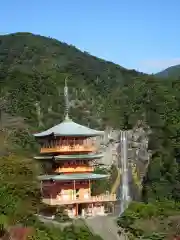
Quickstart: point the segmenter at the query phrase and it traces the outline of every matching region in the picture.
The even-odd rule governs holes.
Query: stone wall
[[[103,137],[97,137],[96,139],[96,143],[99,149],[103,154],[104,155],[100,162],[104,164],[106,166],[110,166],[113,164],[117,165],[118,163],[118,152],[119,138],[120,132],[119,130],[115,130],[111,128],[106,128],[105,131],[105,133]]]

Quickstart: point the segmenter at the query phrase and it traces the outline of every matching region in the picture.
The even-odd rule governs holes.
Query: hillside
[[[68,77],[68,81],[70,100],[70,114],[74,120],[80,123],[101,129],[107,126],[119,129],[130,129],[137,123],[142,122],[151,129],[149,148],[152,152],[152,158],[142,184],[142,200],[146,202],[157,200],[163,201],[166,199],[180,201],[180,167],[176,160],[180,158],[180,94],[180,81],[170,76],[167,81],[131,70],[126,69],[122,67],[82,52],[74,47],[50,38],[34,35],[30,33],[16,33],[0,37],[0,154],[1,170],[0,199],[1,207],[0,215],[13,216],[13,222],[23,221],[38,209],[38,203],[39,197],[35,175],[39,170],[32,160],[32,155],[36,152],[37,148],[31,133],[41,130],[60,122],[64,115],[64,102],[63,91],[65,78]],[[6,199],[10,199],[12,205],[6,204]],[[21,205],[29,206],[23,211]]]
[[[102,128],[104,123],[102,120],[104,113],[105,99],[116,89],[131,81],[135,77],[143,75],[133,70],[128,70],[115,64],[106,61],[82,52],[77,49],[73,46],[62,43],[56,40],[28,33],[17,33],[3,36],[0,36],[0,78],[1,100],[1,123],[3,126],[7,125],[12,127],[12,122],[22,129],[30,127],[32,131],[52,126],[54,124],[58,123],[62,120],[64,112],[64,105],[63,90],[65,77],[69,77],[68,82],[70,94],[71,116],[76,120],[87,125],[89,124],[93,127],[97,127]]]
[[[3,224],[16,223],[20,223],[32,225],[32,214],[37,212],[41,206],[39,202],[39,196],[38,183],[36,180],[36,175],[40,170],[32,159],[37,147],[32,136],[32,132],[44,129],[62,121],[64,114],[64,99],[63,94],[65,77],[68,77],[68,81],[70,100],[70,114],[75,121],[88,125],[102,129],[107,125],[114,125],[119,126],[119,120],[114,118],[111,111],[116,112],[112,107],[114,100],[112,97],[114,92],[118,91],[124,86],[129,83],[135,78],[144,75],[132,70],[132,71],[82,52],[74,47],[53,39],[38,36],[28,33],[17,33],[4,36],[0,36],[0,142],[1,182],[6,182],[6,185],[0,183],[0,200],[1,206],[0,217],[5,216],[9,220],[3,221]],[[73,233],[73,238],[77,240],[77,233],[80,240],[80,234],[83,239],[99,239],[86,231],[75,229]],[[38,223],[36,230],[44,233],[37,239],[44,239],[43,236],[47,231],[50,237],[49,229],[45,229]],[[67,233],[56,232],[64,237]],[[6,206],[6,199],[9,199],[8,206]],[[54,234],[51,239],[56,239],[56,234]],[[83,238],[83,231],[87,237]],[[28,207],[22,210],[23,205]],[[113,101],[111,105],[110,98]],[[68,231],[72,231],[71,227]]]
[[[174,65],[176,66],[172,66],[156,74],[154,74],[158,77],[165,77],[163,78],[171,77],[176,78],[180,77],[180,65]]]
[[[103,60],[82,52],[77,49],[73,46],[62,43],[56,40],[27,33],[17,33],[9,35],[0,36],[0,74],[2,94],[9,93],[7,97],[10,102],[13,98],[13,105],[7,110],[13,113],[20,114],[27,118],[34,123],[39,122],[36,116],[36,108],[35,103],[39,103],[44,115],[42,123],[46,122],[52,117],[48,116],[56,111],[62,113],[63,109],[61,107],[63,104],[62,92],[64,83],[65,76],[69,76],[69,87],[72,92],[72,98],[77,100],[71,104],[74,106],[84,108],[84,104],[91,111],[96,100],[101,102],[96,106],[100,108],[102,100],[110,90],[116,89],[116,87],[123,84],[132,78],[141,75],[133,70],[127,70],[115,64]],[[27,104],[31,111],[27,113],[24,106]],[[58,116],[58,122],[62,116],[60,113]],[[17,89],[21,89],[20,95]],[[95,99],[98,95],[100,99]],[[77,103],[79,99],[81,103]],[[45,105],[47,109],[43,109]]]

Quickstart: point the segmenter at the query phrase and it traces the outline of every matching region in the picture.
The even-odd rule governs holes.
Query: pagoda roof
[[[35,156],[34,159],[41,160],[50,160],[55,159],[56,161],[63,160],[69,160],[74,159],[78,160],[87,159],[98,159],[103,157],[103,154],[99,153],[95,153],[93,154],[83,154],[71,155],[73,154],[69,155],[65,155],[49,156],[45,156],[41,155],[39,156]]]
[[[84,159],[95,159],[102,158],[103,156],[103,154],[84,154],[80,155],[81,154],[77,155],[59,155],[55,156],[55,160],[65,160],[74,159],[78,160],[79,158],[79,160]]]
[[[40,155],[42,156],[35,156],[34,159],[41,160],[51,160],[55,157],[53,156],[46,156]]]
[[[90,137],[103,135],[104,133],[104,131],[98,131],[84,126],[76,123],[68,118],[61,123],[47,130],[40,133],[33,134],[35,138],[36,137],[45,137],[50,135],[59,136],[72,136],[76,137],[81,136],[88,136]]]
[[[110,175],[99,174],[89,173],[82,173],[80,174],[67,174],[51,175],[42,175],[37,178],[40,180],[54,180],[61,181],[78,180],[82,180],[89,179],[87,180],[100,179],[106,178]]]

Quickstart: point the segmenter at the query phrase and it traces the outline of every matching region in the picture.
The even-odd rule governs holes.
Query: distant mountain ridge
[[[177,65],[169,67],[166,69],[156,74],[155,75],[155,76],[160,77],[165,77],[165,78],[169,77],[173,77],[177,78],[175,77],[180,77],[180,64]]]

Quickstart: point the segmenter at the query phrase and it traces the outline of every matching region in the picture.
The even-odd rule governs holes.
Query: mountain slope
[[[26,153],[29,157],[36,152],[36,145],[32,136],[32,132],[47,128],[62,121],[64,113],[64,100],[63,91],[65,78],[68,77],[68,81],[70,100],[70,114],[74,120],[86,125],[103,129],[106,122],[113,117],[107,115],[106,108],[109,99],[112,99],[113,92],[125,85],[130,83],[133,79],[144,75],[133,70],[128,70],[115,64],[103,60],[82,52],[74,47],[60,42],[56,40],[35,35],[28,33],[17,33],[4,36],[0,36],[0,138],[1,142],[0,149],[0,153],[2,165],[2,172],[12,175],[12,161],[14,166],[13,178],[14,184],[18,186],[16,180],[22,184],[21,187],[23,191],[17,190],[18,199],[15,199],[13,208],[5,206],[5,197],[11,199],[10,196],[14,197],[11,187],[11,179],[7,174],[7,183],[7,189],[3,189],[3,183],[0,187],[5,193],[3,199],[0,193],[0,201],[4,204],[2,210],[9,217],[16,207],[16,202],[20,199],[21,206],[26,203],[33,204],[30,214],[28,206],[22,214],[19,207],[14,214],[15,221],[26,217],[34,212],[39,199],[37,188],[31,186],[31,180],[38,184],[31,175],[32,169],[31,164],[36,167],[35,162],[30,158],[28,163],[24,156]],[[31,170],[26,186],[24,177],[20,182],[18,175],[27,174],[27,168]],[[114,106],[119,106],[118,101]],[[115,108],[110,108],[115,112]],[[13,157],[10,159],[11,153]],[[19,162],[23,162],[20,166]],[[20,168],[21,165],[25,168]],[[0,210],[0,217],[2,213]]]
[[[42,129],[53,125],[61,121],[64,113],[64,105],[63,90],[65,77],[69,77],[68,83],[70,94],[71,115],[73,115],[73,118],[85,124],[91,124],[92,127],[102,127],[102,114],[104,110],[104,102],[108,95],[111,95],[114,90],[126,83],[131,82],[131,79],[144,75],[133,70],[128,70],[122,67],[90,55],[86,52],[82,52],[71,45],[57,41],[57,40],[27,33],[16,33],[14,34],[0,36],[0,67],[1,111],[6,112],[12,116],[22,117],[29,126]]]
[[[32,186],[34,176],[31,165],[30,155],[36,152],[36,145],[32,136],[32,132],[42,130],[60,122],[63,118],[64,112],[64,102],[63,91],[65,78],[68,77],[69,94],[71,108],[70,113],[74,120],[80,123],[101,129],[107,126],[119,129],[129,129],[138,124],[144,123],[151,132],[148,148],[152,151],[152,158],[148,167],[143,183],[142,199],[146,202],[171,199],[180,202],[180,167],[176,160],[180,158],[180,95],[180,80],[167,79],[167,81],[133,71],[125,69],[117,65],[92,56],[64,43],[51,39],[27,33],[17,33],[0,37],[0,140],[1,174],[0,199],[2,206],[0,214],[7,214],[11,219],[12,213],[17,220],[27,217],[28,207],[26,214],[21,211],[24,202],[34,203],[38,197]],[[6,205],[6,199],[14,199],[13,206]],[[18,198],[20,203],[18,209],[16,205]],[[24,152],[28,155],[28,163],[26,160]],[[18,188],[18,193],[13,190]],[[3,184],[6,178],[7,184]],[[33,212],[36,206],[32,206]],[[148,144],[143,142],[144,146]],[[32,196],[29,195],[32,190]]]
[[[180,65],[174,65],[176,66],[172,66],[156,74],[154,74],[158,77],[165,77],[163,78],[170,77],[176,78],[180,77]]]

